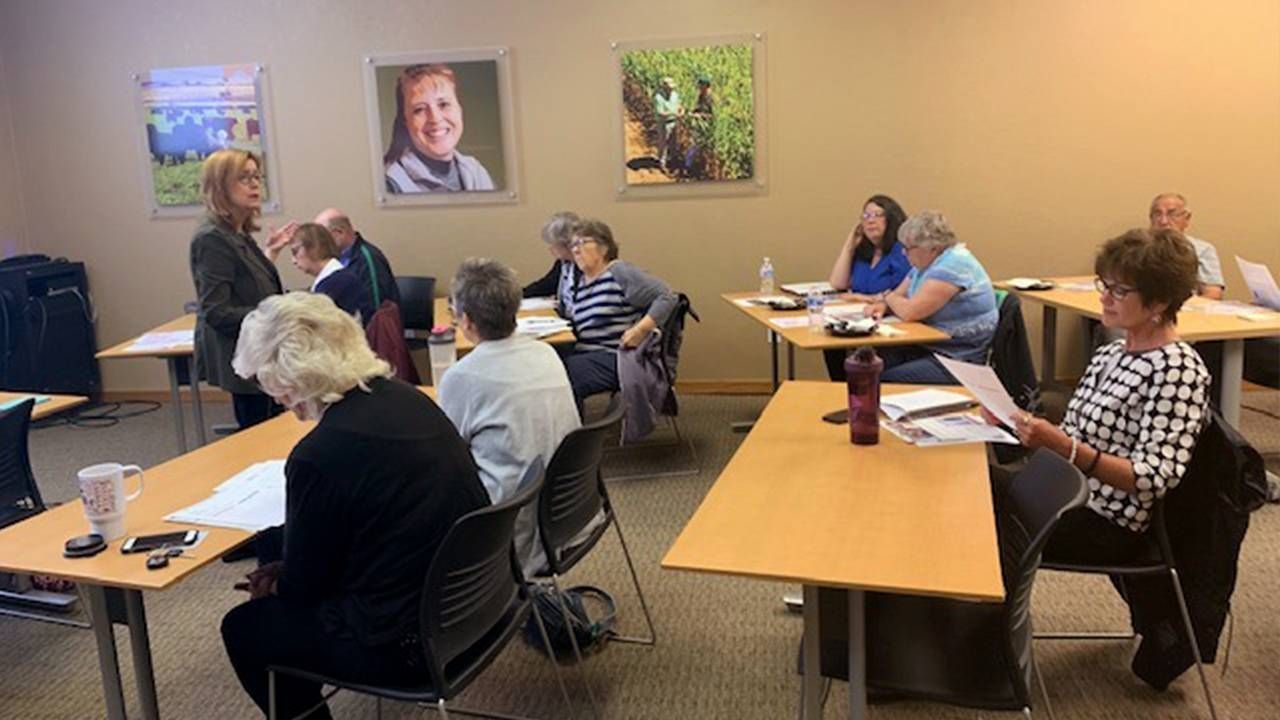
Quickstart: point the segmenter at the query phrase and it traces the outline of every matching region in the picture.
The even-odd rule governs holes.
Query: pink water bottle
[[[844,365],[847,381],[849,412],[849,420],[851,443],[860,445],[878,444],[879,434],[880,378],[884,363],[871,347],[862,347],[846,358]]]

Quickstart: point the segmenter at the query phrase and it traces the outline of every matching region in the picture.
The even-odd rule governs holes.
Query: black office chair
[[[400,308],[406,339],[410,340],[410,348],[425,346],[425,337],[434,326],[434,307],[436,278],[427,276],[397,276],[395,279],[401,299]]]
[[[425,579],[420,609],[419,628],[427,676],[420,686],[392,687],[354,683],[294,668],[269,666],[269,718],[276,720],[275,689],[276,674],[284,674],[332,686],[324,701],[343,688],[377,697],[377,714],[380,719],[382,698],[434,706],[446,720],[450,713],[483,717],[507,718],[511,716],[448,707],[447,703],[457,696],[492,662],[524,625],[533,608],[530,592],[512,545],[516,515],[535,500],[542,487],[542,467],[534,466],[524,476],[520,490],[507,501],[471,512],[455,522],[434,556]],[[546,648],[551,649],[540,615],[532,612]],[[571,705],[557,665],[556,675],[566,706]]]
[[[7,527],[44,512],[46,506],[35,480],[31,467],[28,445],[31,414],[35,404],[34,400],[28,399],[7,410],[0,411],[0,528]],[[87,629],[88,623],[47,615],[46,611],[61,614],[70,613],[76,608],[77,595],[34,590],[30,576],[21,574],[0,573],[0,600],[30,608],[35,608],[46,612],[35,612],[0,606],[0,616],[13,617]]]
[[[1043,448],[1034,454],[1024,469],[1011,480],[997,507],[998,538],[1005,592],[1004,603],[978,603],[939,598],[870,592],[866,593],[867,683],[873,691],[911,696],[983,709],[1019,711],[1031,717],[1033,674],[1038,682],[1048,716],[1053,717],[1052,707],[1032,654],[1030,601],[1042,549],[1063,513],[1085,505],[1088,495],[1083,476],[1063,458]],[[819,620],[822,631],[821,663],[823,676],[848,678],[848,605],[844,591],[823,588],[819,593]]]
[[[656,645],[656,634],[651,615],[621,528],[600,471],[606,436],[617,430],[622,421],[623,409],[620,396],[613,396],[603,417],[574,430],[562,440],[547,467],[545,483],[538,502],[538,527],[541,544],[546,556],[547,567],[534,576],[549,581],[561,601],[560,608],[566,625],[570,624],[568,608],[564,604],[560,578],[578,564],[597,543],[611,525],[615,530],[648,627],[648,637],[613,635],[610,641],[648,645]],[[569,633],[576,661],[582,667],[582,653],[575,636]],[[584,679],[593,708],[598,709],[590,683]]]

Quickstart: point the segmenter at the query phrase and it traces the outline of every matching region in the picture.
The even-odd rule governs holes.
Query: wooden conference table
[[[0,531],[0,571],[59,576],[79,582],[85,593],[97,645],[108,720],[126,720],[126,714],[113,628],[116,623],[128,627],[139,702],[144,719],[157,720],[159,713],[142,591],[160,591],[170,588],[252,537],[252,533],[227,528],[201,527],[209,534],[200,544],[159,571],[145,569],[146,553],[125,555],[118,552],[124,538],[111,542],[106,550],[91,558],[67,559],[61,555],[65,540],[89,531],[81,502],[78,498]],[[162,517],[208,497],[217,485],[254,463],[286,457],[296,443],[315,423],[298,421],[290,412],[145,470],[145,492],[127,508],[125,537],[173,531],[190,526],[167,523]],[[433,389],[422,390],[434,398]]]
[[[804,585],[804,652],[803,707],[806,720],[820,718],[818,587],[849,589],[850,717],[860,720],[866,716],[864,590],[999,602],[1003,593],[985,447],[982,443],[917,449],[882,429],[878,446],[852,446],[848,426],[824,423],[821,414],[847,405],[844,386],[833,382],[789,382],[782,385],[663,559],[663,568],[729,574]],[[885,385],[883,394],[911,390],[911,386]]]
[[[31,420],[36,421],[84,404],[88,402],[88,398],[84,396],[66,395],[32,392],[26,392],[0,391],[0,404],[15,400],[19,400],[39,395],[50,399],[34,405],[32,411]]]
[[[1236,427],[1239,423],[1243,370],[1244,340],[1248,339],[1280,335],[1280,313],[1257,306],[1258,319],[1248,319],[1235,315],[1209,313],[1204,310],[1208,302],[1199,298],[1191,298],[1177,316],[1177,332],[1181,339],[1191,343],[1217,341],[1223,341],[1223,358],[1218,406],[1227,422]],[[1019,290],[1004,283],[997,284],[1020,296],[1023,301],[1039,303],[1043,308],[1041,385],[1046,387],[1056,382],[1056,331],[1058,310],[1070,311],[1092,319],[1100,319],[1102,314],[1100,295],[1093,287],[1094,276],[1043,278],[1056,286],[1044,291]],[[1064,286],[1089,286],[1088,291]]]
[[[438,323],[445,320],[451,325],[457,325],[447,298],[435,298],[434,315]],[[572,330],[566,330],[540,339],[552,345],[567,345],[576,342],[576,338]],[[465,354],[474,348],[474,344],[459,331],[455,335],[456,351],[458,355]],[[518,312],[518,317],[556,317],[556,311],[549,309],[540,309],[538,310],[523,310]]]
[[[901,335],[884,336],[878,335],[856,338],[840,338],[825,332],[814,332],[807,326],[807,311],[802,308],[797,311],[777,311],[764,306],[741,303],[739,301],[762,297],[760,292],[736,292],[721,294],[722,299],[768,329],[770,333],[772,368],[772,387],[776,391],[780,385],[778,350],[779,338],[787,342],[787,380],[795,380],[794,353],[796,347],[807,350],[847,349],[865,346],[890,346],[915,345],[940,342],[950,338],[946,333],[921,323],[896,323],[891,326],[902,331]],[[774,322],[781,319],[785,322],[793,318],[805,319],[806,323],[799,326],[783,327]]]
[[[192,362],[194,351],[193,342],[185,342],[163,347],[137,349],[132,346],[143,336],[138,336],[97,353],[96,359],[163,358],[167,363],[170,387],[172,411],[178,442],[179,451],[184,453],[188,451],[179,381],[180,374],[185,373],[190,380],[190,392],[197,441],[200,446],[206,444],[206,437],[202,403],[199,388],[200,382]],[[196,324],[196,314],[190,313],[151,329],[144,334],[193,331]]]

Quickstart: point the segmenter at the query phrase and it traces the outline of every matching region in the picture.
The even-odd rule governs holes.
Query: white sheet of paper
[[[1063,283],[1058,285],[1058,289],[1076,292],[1096,292],[1096,288],[1094,284],[1090,282],[1074,282],[1072,283]]]
[[[243,491],[251,489],[276,489],[283,491],[286,481],[284,471],[286,461],[282,459],[259,462],[247,468],[215,487],[214,492],[235,491]]]
[[[556,298],[552,297],[533,297],[521,299],[520,309],[522,311],[537,310],[552,310],[556,309]]]
[[[128,348],[133,351],[143,351],[160,350],[194,344],[194,330],[189,330],[177,331],[146,333],[138,338]]]
[[[971,403],[971,399],[965,395],[945,390],[927,388],[925,389],[882,396],[881,401],[881,411],[892,420],[897,420],[909,414],[924,412]]]
[[[1002,428],[990,425],[978,417],[966,414],[954,415],[930,418],[920,418],[913,423],[943,443],[990,442],[1006,444],[1018,444],[1018,440]]]
[[[1236,261],[1253,298],[1253,302],[1280,311],[1280,289],[1270,271],[1265,265],[1248,261],[1237,255]]]
[[[797,317],[790,317],[770,318],[769,323],[779,328],[784,329],[806,327],[810,324],[807,315],[802,315]]]
[[[243,488],[239,490],[216,492],[206,499],[166,516],[165,520],[170,522],[241,529],[252,532],[283,524],[285,520],[285,493],[283,489],[253,488]]]
[[[813,290],[823,294],[834,294],[837,292],[834,287],[825,281],[812,282],[790,283],[779,286],[782,290],[797,295],[806,295]]]
[[[1015,427],[1014,416],[1022,411],[1014,402],[990,366],[961,362],[935,353],[934,357],[967,389],[973,394],[977,401],[1010,428]]]
[[[858,319],[863,316],[867,303],[851,303],[834,303],[824,305],[823,312],[824,316],[831,318],[848,319]]]

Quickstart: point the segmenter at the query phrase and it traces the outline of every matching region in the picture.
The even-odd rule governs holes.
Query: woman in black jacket
[[[190,246],[190,265],[198,303],[198,317],[195,333],[195,356],[198,370],[209,383],[231,393],[236,420],[241,428],[249,427],[273,416],[279,409],[253,382],[237,377],[231,367],[241,322],[265,297],[282,292],[282,284],[273,262],[288,243],[297,224],[292,222],[269,234],[264,252],[249,233],[259,229],[256,219],[260,213],[263,186],[260,160],[252,153],[235,148],[214,152],[203,164],[201,176],[201,191],[207,214],[196,230]]]

